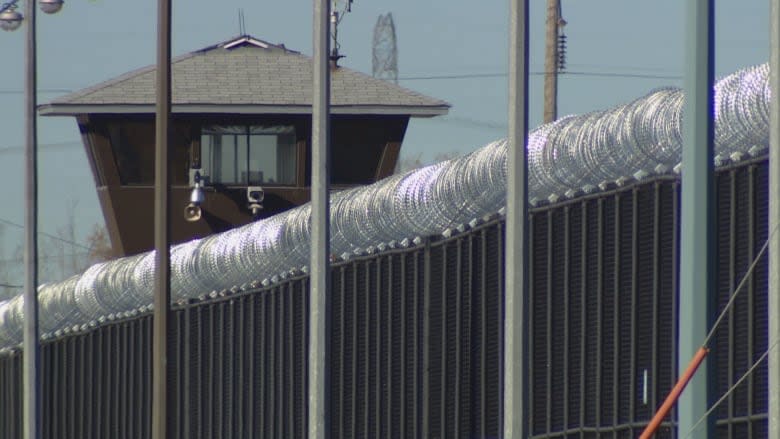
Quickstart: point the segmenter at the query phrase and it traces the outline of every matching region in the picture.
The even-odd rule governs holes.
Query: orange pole
[[[702,362],[709,352],[706,347],[702,346],[696,353],[686,369],[679,379],[654,417],[641,434],[639,439],[648,439],[653,436],[663,420],[671,410],[674,405]]]

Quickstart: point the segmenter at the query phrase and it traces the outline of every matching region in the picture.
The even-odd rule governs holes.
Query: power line
[[[72,241],[44,232],[38,232],[38,234],[77,247],[90,251],[92,250],[91,248],[79,243]],[[22,225],[6,219],[0,218],[0,223],[2,223],[22,229],[25,227]]]
[[[77,147],[82,145],[81,141],[75,140],[74,141],[49,143],[44,144],[38,143],[39,150],[41,148],[71,147]],[[5,147],[0,147],[0,154],[7,153],[11,153],[15,151],[22,150],[26,147],[23,145],[17,145],[13,146]]]
[[[21,289],[24,287],[21,285],[12,285],[10,284],[0,283],[0,287],[9,288]]]
[[[69,89],[62,89],[53,88],[49,89],[38,89],[36,93],[43,94],[69,93],[75,90]],[[0,90],[0,95],[20,95],[24,94],[24,90]]]
[[[643,74],[637,73],[604,72],[568,71],[559,74],[563,76],[569,75],[575,76],[614,78],[655,79],[683,80],[683,76],[675,75]],[[499,78],[508,77],[506,72],[497,73],[479,73],[457,74],[428,75],[401,77],[398,80],[423,80],[446,79],[464,79],[487,78]],[[535,76],[541,76],[546,73],[542,71],[535,71],[528,74]]]
[[[89,257],[91,253],[87,252],[76,252],[72,253],[68,253],[60,255],[39,255],[38,258],[39,261],[62,260],[68,258],[74,258]],[[0,260],[0,264],[12,264],[17,263],[21,264],[23,261],[23,257],[19,256],[21,257]]]

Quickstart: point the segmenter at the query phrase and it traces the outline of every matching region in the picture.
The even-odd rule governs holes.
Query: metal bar
[[[528,349],[527,352],[531,356],[536,348],[533,331],[535,318],[534,309],[536,298],[534,297],[536,281],[534,279],[534,266],[536,262],[533,257],[528,257],[528,299],[526,308],[528,317],[526,326],[527,332]],[[535,414],[533,401],[535,401],[533,381],[534,373],[534,361],[529,361],[525,363],[528,371],[524,374],[527,379],[523,381],[526,385],[525,389],[527,398],[523,400],[528,414],[528,419],[534,419]],[[536,218],[540,215],[528,214],[528,256],[533,255],[536,247],[536,237],[535,233]],[[527,434],[523,437],[532,435],[534,432],[534,426],[533,422],[529,422],[525,426]],[[504,374],[506,375],[509,366],[506,362],[509,354],[505,352],[504,357],[505,370]],[[504,406],[504,420],[509,414]],[[505,342],[510,343],[506,339],[512,335],[507,332]],[[505,312],[509,312],[509,302],[507,305]],[[504,381],[504,385],[508,386],[505,375]],[[509,291],[509,285],[507,284],[507,294]],[[504,397],[505,398],[508,390],[505,390]],[[521,355],[524,356],[526,353],[522,351]],[[509,233],[509,227],[507,227],[507,233]],[[510,248],[507,242],[507,250]],[[508,264],[505,269],[509,270]],[[505,324],[505,330],[508,330]]]
[[[144,402],[140,402],[140,395],[141,381],[139,378],[141,375],[141,370],[137,367],[138,349],[140,344],[138,338],[141,331],[139,329],[141,325],[140,321],[136,320],[131,322],[132,334],[130,338],[130,357],[127,362],[130,376],[132,380],[132,384],[130,387],[133,396],[131,400],[134,404],[130,408],[133,415],[129,417],[130,431],[130,437],[141,437],[141,432],[138,428],[138,408]],[[95,373],[93,368],[86,374],[89,378]],[[95,405],[97,401],[93,400],[90,405]],[[92,333],[87,335],[92,341]],[[88,351],[94,355],[93,348]],[[87,416],[91,416],[90,412]]]
[[[395,384],[393,381],[393,366],[392,368],[393,350],[393,295],[400,293],[394,290],[393,285],[393,255],[388,255],[387,283],[388,287],[387,316],[386,328],[387,332],[387,354],[386,361],[387,373],[386,378],[387,384],[387,397],[386,401],[387,405],[386,416],[387,424],[387,431],[385,437],[389,438],[393,437],[394,425],[392,414],[393,414],[393,397]]]
[[[748,235],[749,239],[747,243],[748,248],[747,252],[748,256],[751,261],[755,258],[755,248],[757,225],[755,210],[755,188],[756,170],[755,166],[748,167],[748,205],[747,209],[748,225]],[[754,343],[756,339],[755,334],[755,328],[752,322],[756,322],[754,312],[755,308],[754,301],[756,293],[755,284],[755,280],[756,276],[751,276],[747,286],[747,307],[748,313],[747,322],[751,322],[747,326],[747,359],[748,364],[753,362],[755,351]],[[750,415],[754,414],[754,381],[755,373],[748,376],[747,390],[748,396],[747,403],[748,407],[747,412]],[[753,432],[753,422],[747,422],[748,433],[748,437],[754,437]],[[772,346],[769,343],[767,347]]]
[[[49,418],[46,423],[50,425],[50,429],[53,437],[57,436],[57,432],[61,431],[59,427],[60,412],[66,405],[60,401],[61,389],[62,382],[59,378],[59,374],[63,371],[62,364],[59,358],[60,343],[53,343],[51,346],[51,362],[53,366],[50,373],[51,387],[51,392],[47,397],[51,399],[52,410]],[[18,402],[11,399],[8,399],[6,407],[10,408],[9,415],[9,419],[13,419],[13,408],[17,407]],[[100,385],[100,380],[98,380],[98,388]],[[98,415],[97,418],[100,419],[103,417]]]
[[[376,259],[376,281],[375,288],[376,300],[375,304],[376,332],[374,343],[374,349],[376,349],[376,358],[374,366],[376,372],[375,399],[375,411],[374,415],[375,427],[375,434],[381,437],[382,415],[382,392],[383,384],[390,386],[390,381],[383,381],[381,376],[382,366],[382,351],[381,347],[382,333],[382,321],[381,317],[382,309],[382,297],[389,297],[382,289],[382,267],[383,259],[381,256]],[[428,256],[426,268],[426,313],[430,306],[430,291],[429,284],[430,262]],[[429,325],[425,336],[429,339]],[[424,381],[427,387],[429,387],[429,379]],[[429,392],[429,388],[424,397],[428,399]],[[430,368],[426,365],[426,371]],[[430,359],[428,355],[428,364]]]
[[[168,336],[169,332],[168,324],[170,317],[170,223],[169,219],[170,207],[169,153],[170,143],[169,127],[171,108],[171,0],[158,0],[158,25],[157,46],[155,142],[156,146],[155,163],[154,219],[155,235],[155,283],[154,306],[153,351],[153,368],[152,439],[164,439],[170,437],[171,430],[168,425],[169,398],[167,392],[167,369],[169,350]]]
[[[28,0],[25,5],[26,23],[25,48],[25,134],[26,138],[25,153],[25,237],[24,260],[25,267],[23,341],[23,435],[25,439],[36,439],[40,437],[39,427],[41,423],[39,370],[40,363],[39,324],[37,289],[38,282],[37,223],[38,192],[37,181],[37,56],[36,39],[36,1]]]
[[[569,407],[569,378],[570,374],[569,353],[570,348],[569,337],[570,326],[569,325],[571,304],[570,299],[571,292],[570,288],[571,274],[571,238],[570,221],[571,213],[570,206],[566,205],[563,209],[564,219],[564,237],[563,264],[564,268],[563,279],[563,341],[563,362],[561,366],[563,369],[563,387],[562,404],[563,410],[562,417],[564,430],[569,428],[569,421],[568,417]]]
[[[584,428],[586,421],[585,417],[586,409],[586,396],[587,364],[586,360],[587,354],[587,326],[588,316],[587,312],[588,292],[587,274],[588,226],[588,217],[587,200],[581,203],[581,223],[580,234],[581,238],[580,245],[580,320],[580,376],[579,421],[579,428]]]
[[[653,293],[652,306],[652,343],[651,352],[650,381],[653,383],[651,388],[657,389],[655,384],[658,380],[658,372],[659,368],[658,361],[659,327],[658,320],[659,322],[660,271],[660,260],[661,256],[660,241],[660,231],[661,212],[660,214],[661,183],[657,182],[654,186],[654,205],[653,228],[653,272],[652,289]],[[650,390],[649,406],[651,409],[657,406],[657,394],[656,390]]]
[[[340,299],[339,306],[340,310],[339,315],[340,341],[339,358],[340,356],[339,367],[339,382],[338,415],[339,419],[338,426],[339,426],[338,435],[344,435],[346,430],[346,423],[344,398],[346,377],[345,355],[346,349],[346,338],[345,334],[346,328],[346,270],[344,265],[339,268],[340,283],[339,294]]]
[[[728,254],[729,261],[728,278],[728,290],[730,293],[737,284],[736,261],[737,204],[737,193],[736,189],[737,171],[732,169],[728,174],[729,178],[729,231]],[[727,339],[728,338],[728,373],[727,382],[728,388],[732,387],[734,383],[735,369],[735,357],[736,345],[734,344],[735,328],[735,308],[733,305],[729,310]],[[735,414],[735,396],[732,392],[728,399],[728,414],[727,418],[733,418]],[[728,438],[733,438],[735,433],[735,426],[732,422],[727,424]]]
[[[482,299],[481,314],[481,338],[480,342],[481,346],[480,352],[481,362],[480,368],[481,372],[480,380],[480,412],[481,416],[480,425],[480,431],[481,437],[487,437],[487,411],[487,367],[488,361],[487,357],[488,333],[488,313],[487,306],[488,302],[487,279],[487,246],[486,229],[482,229],[480,234],[481,240],[480,255],[481,261],[480,292],[478,297]],[[469,234],[469,257],[468,264],[469,278],[468,299],[474,298],[473,277],[473,270],[474,264],[471,259],[474,253],[473,248],[474,234]],[[462,314],[459,300],[458,315],[458,321],[460,321]],[[459,330],[458,341],[464,337]],[[470,331],[473,323],[474,322],[470,322],[468,327]],[[460,365],[460,352],[457,358]],[[466,318],[471,318],[468,314]],[[460,384],[460,378],[457,383]]]
[[[330,0],[313,0],[313,10],[314,14],[313,57],[312,131],[311,222],[310,291],[309,394],[309,439],[330,437],[329,418],[329,352],[328,343],[330,306],[329,287],[329,183],[329,142],[330,118],[329,114],[330,88],[330,74],[328,57],[330,42]]]
[[[286,420],[287,408],[291,394],[287,385],[290,368],[286,362],[287,356],[287,348],[292,342],[286,332],[286,323],[292,320],[288,317],[288,313],[287,301],[289,296],[286,290],[287,286],[283,284],[278,288],[279,300],[279,307],[277,323],[278,324],[277,333],[278,346],[277,367],[278,372],[277,381],[277,392],[278,390],[277,402],[279,409],[277,416],[279,427],[277,434],[280,437],[291,437],[289,430],[290,426]]]
[[[179,334],[178,338],[183,344],[183,361],[181,364],[182,371],[181,380],[183,391],[181,404],[183,416],[180,422],[183,422],[182,431],[183,438],[193,438],[192,425],[192,420],[193,408],[191,405],[191,397],[190,393],[193,379],[192,374],[192,366],[191,361],[192,353],[191,322],[193,310],[190,306],[179,311],[183,314],[183,333]],[[243,330],[241,335],[243,338]],[[246,417],[251,419],[251,416]]]
[[[527,260],[528,272],[528,284],[527,318],[527,330],[530,335],[535,325],[535,318],[534,307],[536,302],[535,291],[536,282],[534,277],[536,260],[530,256]],[[527,361],[527,377],[524,382],[527,399],[524,399],[529,419],[536,419],[533,401],[535,401],[533,378],[535,374],[534,361]],[[531,214],[528,223],[528,254],[532,255],[536,245],[536,219],[542,214]],[[509,328],[505,325],[504,330],[505,355],[504,370],[504,376],[509,370],[506,364],[508,354],[508,339],[514,334],[507,332]],[[521,424],[525,429],[523,438],[531,435],[535,432],[533,422],[526,424]],[[534,336],[528,336],[528,354],[533,354],[536,350]],[[504,315],[509,312],[508,308],[509,304],[507,298],[510,292],[508,284],[505,289],[504,300],[505,306]],[[504,400],[507,404],[508,382],[505,376],[504,387]],[[510,415],[505,405],[502,411],[504,417]],[[511,243],[504,242],[507,249],[511,248]],[[504,429],[508,418],[504,418]],[[504,279],[509,276],[505,272]],[[505,270],[509,270],[508,263]],[[514,433],[517,438],[519,433]],[[506,431],[504,437],[508,437]]]
[[[350,431],[353,436],[357,436],[358,421],[357,417],[358,409],[358,342],[358,332],[360,329],[358,323],[359,314],[358,305],[358,299],[359,295],[357,277],[356,263],[351,264],[352,290],[350,299],[352,303],[352,315],[350,320],[351,332],[351,367],[350,371],[351,377],[351,404],[350,415],[351,424]]]
[[[447,359],[447,323],[448,301],[448,284],[447,280],[448,276],[447,251],[450,243],[445,243],[442,247],[442,262],[443,266],[442,273],[441,301],[441,359],[440,357],[441,365],[440,405],[439,422],[442,437],[446,438],[447,416],[446,410],[447,396],[447,368],[448,364]]]
[[[128,418],[127,413],[129,412],[128,383],[129,378],[128,367],[129,354],[128,349],[128,322],[124,322],[117,324],[119,344],[117,347],[121,357],[118,367],[120,375],[120,393],[117,395],[119,399],[119,410],[120,416],[117,420],[117,424],[120,431],[120,435],[115,437],[127,437],[129,430],[127,422]]]
[[[66,378],[63,382],[67,390],[67,396],[66,401],[69,414],[65,420],[65,428],[62,433],[67,437],[75,437],[76,405],[77,403],[76,396],[78,392],[76,376],[75,337],[71,337],[63,341],[66,361],[62,368],[66,374]]]
[[[454,414],[453,421],[454,427],[453,431],[455,439],[461,437],[460,427],[462,414],[460,413],[462,361],[461,358],[461,343],[463,339],[462,304],[465,295],[473,296],[472,282],[473,282],[472,264],[469,265],[468,287],[464,289],[462,262],[463,256],[463,238],[459,238],[457,242],[456,265],[457,280],[456,285],[455,308],[455,352],[455,379],[452,384],[454,391]],[[485,419],[484,412],[484,382],[486,374],[484,367],[484,345],[482,345],[480,356],[480,400],[479,400],[482,417],[482,421]],[[479,423],[479,433],[480,437],[485,437],[484,422]],[[473,237],[471,233],[468,238],[469,248],[469,254],[472,255]]]
[[[714,256],[713,147],[713,107],[712,90],[713,82],[714,0],[689,0],[686,9],[686,57],[690,62],[686,63],[684,82],[685,95],[683,128],[682,219],[680,277],[680,299],[678,368],[683,369],[687,360],[695,355],[707,334],[713,309],[714,289]],[[710,372],[710,364],[704,363],[679,400],[679,435],[687,435],[699,418],[703,416],[710,402],[715,374]],[[691,435],[692,439],[711,437],[714,433],[713,421],[707,421],[706,427],[699,429]]]
[[[597,202],[598,212],[597,219],[598,217],[597,231],[598,235],[597,262],[597,289],[596,293],[597,307],[597,332],[595,336],[597,341],[597,349],[596,358],[599,365],[603,364],[602,355],[603,339],[602,334],[604,313],[602,308],[603,304],[604,288],[604,247],[605,235],[604,212],[604,199],[600,198]],[[596,424],[597,432],[601,425],[601,417],[603,404],[601,395],[602,391],[602,375],[604,371],[605,367],[598,367],[596,373],[596,393],[595,400],[597,405],[596,416]]]
[[[553,210],[547,211],[547,223],[546,246],[547,251],[546,268],[547,279],[545,292],[546,294],[546,314],[545,318],[546,330],[545,349],[546,369],[546,377],[545,396],[546,400],[545,419],[545,430],[547,434],[552,433],[552,403],[553,399],[552,390],[552,380],[553,366],[552,362],[553,328],[552,318],[553,312],[552,302],[553,288],[553,234],[554,221],[553,216]]]
[[[371,308],[370,293],[371,289],[370,282],[370,267],[372,262],[370,259],[365,261],[361,268],[365,270],[364,289],[361,294],[365,301],[364,318],[364,327],[362,328],[365,337],[363,345],[365,362],[364,365],[364,374],[363,405],[364,409],[363,416],[363,430],[362,435],[369,436],[369,424],[371,403],[370,394],[370,383],[371,357],[370,350],[371,344],[370,339],[371,329]],[[355,269],[359,269],[357,263]]]
[[[296,366],[294,360],[294,346],[296,342],[294,335],[294,317],[296,308],[294,302],[295,294],[293,282],[288,282],[287,287],[287,291],[285,299],[288,304],[286,317],[287,329],[286,343],[287,351],[287,362],[285,367],[287,378],[287,397],[288,411],[287,413],[289,437],[297,437],[296,432],[298,426],[295,423],[295,387],[294,372]]]
[[[401,362],[401,374],[399,398],[400,398],[400,433],[401,437],[407,436],[406,426],[407,422],[406,409],[406,397],[408,390],[406,383],[407,363],[406,352],[407,354],[407,339],[406,335],[407,321],[406,298],[406,260],[407,254],[403,252],[400,256],[400,280],[401,286],[400,291],[401,297],[400,308],[401,326],[400,324],[401,337],[400,350]]]
[[[414,384],[413,388],[414,414],[414,437],[422,437],[420,430],[420,415],[421,409],[419,405],[420,399],[421,377],[419,368],[421,363],[420,352],[420,309],[421,295],[419,289],[419,251],[415,251],[414,256],[413,287],[414,297],[413,330],[414,344],[413,342],[414,354],[413,360],[414,368]]]
[[[423,376],[422,383],[423,387],[422,396],[422,427],[423,437],[430,437],[430,423],[431,411],[430,407],[431,395],[430,387],[431,383],[430,373],[431,357],[431,323],[430,319],[431,297],[431,251],[430,240],[426,240],[424,249],[423,274],[424,283],[423,290],[423,367]],[[377,264],[377,278],[379,278],[380,272],[379,270],[380,264]],[[377,336],[377,348],[379,345],[380,336]],[[379,322],[379,308],[377,308],[377,319]],[[377,429],[377,434],[379,433],[379,429]]]
[[[620,272],[620,265],[622,261],[621,247],[622,243],[621,237],[622,221],[621,211],[622,197],[621,192],[614,195],[615,202],[614,211],[614,228],[613,232],[614,240],[614,256],[613,263],[611,268],[614,272],[612,292],[613,309],[612,322],[613,320],[612,331],[613,346],[612,369],[612,429],[615,433],[619,424],[620,408],[619,388],[620,358],[621,353],[620,344],[620,283],[621,279]]]
[[[528,127],[528,0],[511,0],[509,15],[509,79],[508,140],[507,209],[505,243],[506,252],[505,261],[504,329],[503,402],[503,436],[507,439],[526,438],[529,434],[529,393],[528,366],[530,362],[528,354],[529,340],[528,309],[529,303],[528,274],[528,252],[527,153],[526,148]]]
[[[775,233],[780,223],[780,100],[772,99],[770,103],[770,131],[769,176],[769,209],[768,232],[770,238],[768,270],[769,279],[768,284],[768,346],[772,346],[780,337],[780,234]],[[769,391],[768,412],[769,416],[768,425],[769,439],[780,439],[780,349],[771,349],[768,360],[768,385]],[[780,97],[780,26],[780,0],[770,0],[770,83],[769,81],[771,96]]]
[[[472,335],[474,332],[474,324],[476,317],[474,310],[474,304],[477,303],[476,293],[474,291],[475,286],[474,281],[474,234],[468,234],[468,251],[466,255],[468,263],[468,283],[465,289],[466,293],[466,297],[469,301],[469,312],[465,314],[469,322],[468,324],[469,356],[474,349],[474,338]],[[464,414],[468,417],[468,424],[473,431],[474,426],[474,414],[469,411],[464,410]],[[473,387],[473,382],[475,378],[469,377],[469,382],[472,386],[468,393],[468,398],[473,401],[475,397]],[[470,371],[466,372],[466,376],[470,375]],[[473,359],[470,362],[473,368]],[[471,407],[474,407],[473,402]]]
[[[112,393],[111,392],[112,400],[113,416],[110,422],[111,426],[111,438],[119,438],[121,429],[120,424],[120,420],[123,416],[121,398],[124,396],[122,387],[123,375],[122,367],[123,359],[121,353],[122,344],[121,341],[121,330],[120,326],[116,324],[111,324],[111,331],[112,355],[114,363],[112,369],[113,374]],[[65,354],[67,359],[67,348]]]
[[[504,274],[499,264],[498,277],[497,281],[499,290],[495,293],[498,295],[498,312],[497,316],[501,319],[505,316],[504,305],[505,301]],[[503,234],[503,227],[504,223],[500,222],[496,224],[497,256],[498,261],[505,254],[503,249],[504,241],[500,239]],[[497,329],[499,336],[498,347],[499,345],[500,358],[504,358],[505,336],[503,328],[499,325]],[[504,381],[504,372],[503,367],[499,370],[498,387],[499,391],[503,397]],[[501,429],[504,424],[504,419],[503,402],[501,402],[498,417],[498,428]],[[528,321],[530,326],[530,318],[531,314],[530,312]],[[504,433],[500,429],[499,433]]]
[[[209,315],[208,322],[208,330],[207,339],[205,343],[208,348],[208,376],[212,378],[208,380],[207,390],[205,400],[205,411],[207,415],[206,428],[204,434],[207,437],[212,437],[217,435],[215,428],[216,418],[217,394],[217,379],[213,378],[218,376],[215,371],[217,358],[216,353],[216,346],[217,340],[215,332],[215,326],[216,312],[214,311],[217,305],[207,305],[207,311]]]
[[[258,399],[255,393],[255,371],[260,366],[255,363],[255,347],[259,339],[257,333],[255,318],[258,298],[261,298],[262,293],[249,295],[246,304],[248,312],[246,314],[248,328],[246,332],[247,336],[247,371],[246,384],[247,406],[246,410],[247,416],[247,430],[246,434],[239,437],[254,437],[258,435],[256,428],[256,422],[255,401]],[[261,408],[263,403],[261,399]]]
[[[277,301],[281,299],[281,290],[278,286],[273,289],[270,300],[271,307],[270,324],[272,338],[270,350],[272,353],[272,369],[270,373],[271,378],[270,383],[271,387],[270,394],[272,402],[268,404],[271,408],[271,414],[269,423],[271,426],[272,437],[283,437],[281,430],[281,416],[282,392],[280,378],[282,372],[281,367],[282,358],[281,351],[282,343],[280,331],[280,321],[283,317],[279,315]]]
[[[680,254],[679,250],[681,243],[681,227],[680,223],[681,217],[680,209],[681,197],[681,188],[679,182],[675,182],[674,185],[673,219],[672,223],[676,226],[673,228],[672,263],[673,291],[679,292],[680,285],[680,275],[679,268]],[[678,336],[680,325],[680,309],[678,300],[672,300],[672,317],[671,322],[673,326],[671,334],[671,352],[678,352],[679,348],[679,340]],[[675,362],[673,358],[670,370],[669,377],[670,382],[676,382],[679,373],[682,369],[679,365],[679,358]],[[674,414],[675,407],[672,410],[672,419],[675,419]],[[679,293],[678,296],[674,299],[679,299]]]
[[[230,387],[227,381],[231,379],[229,365],[232,358],[231,346],[234,344],[229,331],[231,326],[229,319],[229,315],[226,311],[230,303],[227,302],[221,302],[216,305],[219,317],[219,336],[217,337],[218,351],[216,357],[217,373],[210,378],[215,380],[217,385],[217,389],[215,401],[219,408],[216,417],[216,437],[225,437],[230,411],[231,399]]]
[[[269,337],[267,329],[268,320],[267,305],[268,298],[273,292],[266,291],[261,294],[260,299],[260,321],[258,322],[260,329],[260,350],[265,353],[260,360],[258,365],[259,369],[260,385],[258,403],[259,401],[259,420],[258,424],[259,428],[258,436],[265,437],[267,430],[268,418],[266,414],[269,410],[271,399],[268,394],[268,376],[267,366],[270,362],[268,361],[269,357],[268,353],[272,352],[269,341]]]
[[[638,203],[639,195],[639,190],[635,187],[632,193],[632,226],[631,271],[632,275],[631,284],[631,317],[630,331],[631,343],[630,362],[629,372],[632,378],[629,394],[629,417],[628,422],[633,424],[636,420],[637,382],[635,381],[639,376],[638,370],[636,366],[637,346],[637,312],[647,312],[647,310],[638,310],[638,277],[640,269],[638,265],[639,207]],[[647,267],[642,267],[643,271]],[[632,437],[634,433],[632,429]]]
[[[97,396],[97,400],[99,404],[96,410],[96,435],[99,437],[108,437],[107,433],[104,429],[108,419],[107,415],[108,405],[106,402],[106,396],[108,393],[108,387],[107,382],[108,370],[106,361],[108,356],[107,352],[103,350],[106,327],[96,330],[96,350],[95,354],[97,366],[97,375],[95,381]],[[54,360],[56,363],[56,348],[53,348],[53,354]],[[52,426],[56,425],[52,420],[51,422]],[[56,383],[52,388],[57,389]],[[56,417],[56,409],[54,412]]]

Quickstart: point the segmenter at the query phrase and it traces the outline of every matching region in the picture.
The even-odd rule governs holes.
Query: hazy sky
[[[353,11],[343,20],[340,30],[343,65],[370,74],[373,27],[379,14],[393,12],[398,36],[400,78],[431,77],[435,78],[401,80],[403,86],[449,101],[453,106],[448,117],[412,120],[403,147],[403,155],[428,161],[439,153],[468,152],[505,135],[508,37],[508,1],[418,0],[354,0]],[[567,63],[570,74],[560,77],[559,115],[574,114],[606,108],[638,97],[654,88],[680,84],[684,68],[684,2],[679,0],[636,1],[630,0],[562,0],[568,40]],[[69,0],[62,12],[54,16],[39,15],[39,103],[155,62],[156,1]],[[189,0],[174,2],[173,43],[175,56],[220,42],[238,34],[238,9],[244,10],[247,33],[311,55],[311,0]],[[75,204],[76,238],[81,242],[92,225],[103,221],[75,122],[69,117],[40,117],[41,231],[55,233],[65,225],[67,206]],[[2,255],[21,242],[22,230],[1,222],[23,223],[22,181],[24,32],[0,33],[0,226],[5,225]],[[716,68],[719,75],[768,60],[768,1],[762,0],[716,1]],[[544,0],[534,0],[531,7],[531,71],[543,70]],[[541,119],[542,76],[531,77],[531,126],[537,126]],[[435,77],[474,74],[482,77],[447,79]]]

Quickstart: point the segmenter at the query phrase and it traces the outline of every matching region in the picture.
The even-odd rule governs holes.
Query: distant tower
[[[393,21],[392,14],[379,15],[374,30],[372,56],[373,76],[377,78],[398,82],[398,57],[395,26]]]

